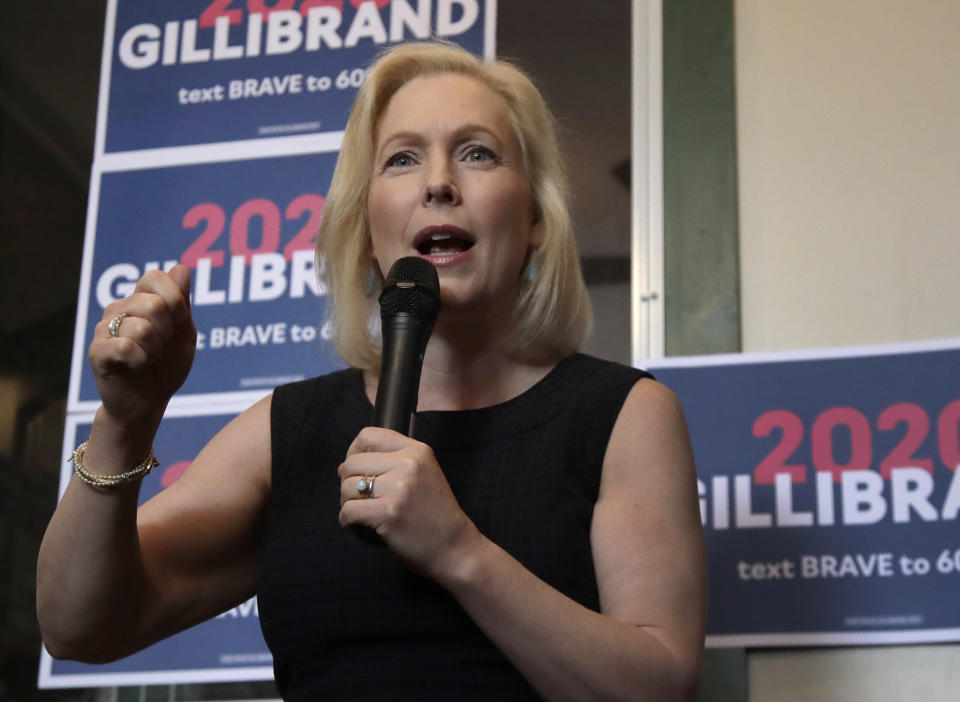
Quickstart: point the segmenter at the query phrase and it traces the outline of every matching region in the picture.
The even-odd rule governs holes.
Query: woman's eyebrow
[[[448,140],[454,143],[479,134],[485,135],[492,139],[498,147],[502,148],[503,144],[501,140],[493,130],[481,124],[468,123],[457,127],[449,136]],[[392,144],[396,142],[418,146],[422,145],[427,139],[421,132],[410,130],[402,130],[391,134],[379,144],[377,150],[378,154],[387,149]]]
[[[381,141],[377,148],[378,153],[391,145],[392,143],[397,142],[418,145],[425,141],[424,137],[420,134],[414,131],[404,130],[392,134],[387,138]]]
[[[457,141],[480,134],[486,135],[494,141],[498,147],[502,147],[503,145],[500,139],[494,131],[487,127],[479,124],[466,124],[456,129],[452,135],[452,140]]]

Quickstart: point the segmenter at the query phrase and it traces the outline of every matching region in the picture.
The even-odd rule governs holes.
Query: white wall
[[[738,113],[743,350],[828,346],[960,336],[960,74],[960,3],[956,0],[735,0]]]
[[[960,3],[956,0],[735,0],[743,350],[747,351],[845,345],[960,336]],[[752,652],[748,657],[750,698],[753,702],[853,700],[874,702],[960,700],[960,645]]]

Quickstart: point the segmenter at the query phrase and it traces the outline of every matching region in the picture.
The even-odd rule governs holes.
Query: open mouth
[[[451,255],[463,252],[471,248],[474,244],[472,238],[465,232],[456,227],[448,226],[440,226],[436,227],[429,227],[421,231],[416,238],[415,247],[420,254],[426,256],[436,256]]]
[[[416,247],[418,252],[425,256],[434,255],[441,255],[458,253],[467,250],[475,244],[471,241],[448,234],[433,234]]]

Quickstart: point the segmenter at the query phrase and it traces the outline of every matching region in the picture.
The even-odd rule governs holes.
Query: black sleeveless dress
[[[339,481],[336,471],[355,435],[372,421],[373,409],[366,396],[361,371],[350,369],[276,388],[272,403],[272,496],[264,531],[258,602],[262,632],[273,654],[276,683],[287,702],[330,700],[538,700],[535,692],[444,589],[409,571],[388,548],[339,526]],[[620,408],[633,384],[649,373],[579,354],[568,357],[531,389],[510,401],[488,408],[454,412],[423,412],[417,414],[413,437],[431,446],[460,505],[481,531],[548,584],[590,609],[599,610],[589,535],[605,449]]]

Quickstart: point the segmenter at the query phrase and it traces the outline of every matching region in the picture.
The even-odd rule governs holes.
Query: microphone
[[[408,435],[412,433],[413,415],[416,410],[422,364],[427,343],[440,308],[439,279],[435,267],[426,259],[414,256],[399,258],[392,266],[384,282],[384,288],[379,298],[382,326],[383,354],[375,404],[374,426],[388,428]]]

